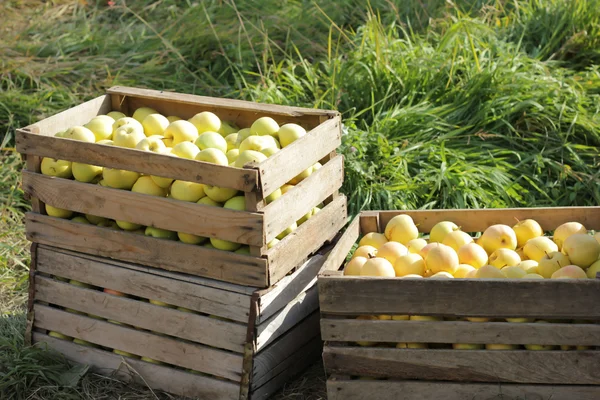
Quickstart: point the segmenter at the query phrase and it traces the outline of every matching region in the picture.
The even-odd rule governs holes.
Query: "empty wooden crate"
[[[454,221],[464,232],[481,232],[493,224],[515,225],[515,219],[535,219],[546,232],[568,221],[580,221],[587,229],[600,230],[600,207],[475,210],[392,211],[364,212],[353,221],[330,254],[318,281],[322,336],[325,343],[323,357],[328,379],[328,396],[330,400],[387,399],[518,399],[591,400],[600,398],[600,294],[600,279],[570,280],[466,279],[409,279],[344,276],[340,268],[359,237],[370,232],[382,232],[392,217],[401,214],[409,214],[422,232],[428,232],[439,221]]]
[[[340,230],[346,219],[346,198],[337,193],[343,182],[343,157],[335,152],[341,141],[341,121],[338,112],[279,106],[123,87],[113,87],[104,95],[17,131],[17,150],[27,157],[27,169],[23,171],[23,188],[32,198],[33,212],[26,215],[27,237],[33,242],[104,257],[260,288],[265,288],[275,283],[304,261]],[[219,165],[133,149],[67,139],[53,135],[70,127],[87,123],[92,117],[112,111],[120,111],[129,115],[141,106],[150,107],[165,115],[174,115],[187,119],[202,111],[211,111],[223,119],[247,128],[257,117],[270,116],[280,124],[294,122],[306,128],[307,134],[260,163],[252,163],[240,168]],[[44,157],[77,162],[237,190],[245,196],[246,212],[158,197],[50,176],[41,174],[41,161]],[[227,252],[179,242],[173,242],[92,225],[85,225],[45,215],[44,204],[81,213],[210,238],[214,238],[250,246],[250,255]],[[268,205],[265,198],[318,162],[323,166]],[[325,206],[275,246],[268,248],[273,239],[321,203]]]

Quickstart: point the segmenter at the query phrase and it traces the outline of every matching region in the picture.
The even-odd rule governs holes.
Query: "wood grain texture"
[[[170,364],[206,373],[236,381],[240,379],[243,357],[233,353],[157,335],[95,319],[40,305],[35,305],[35,326],[40,328],[58,332],[112,349],[118,349],[134,354],[147,357]]]
[[[580,280],[574,281],[558,280],[531,281],[482,279],[474,280],[464,279],[442,280],[408,280],[388,278],[320,276],[318,281],[321,311],[324,313],[345,315],[382,314],[490,317],[502,318],[519,316],[524,317],[561,319],[600,319],[600,307],[589,307],[600,302],[600,280]],[[507,299],[518,299],[518,301],[507,301]]]
[[[552,345],[575,345],[600,346],[600,324],[525,323],[491,322],[477,323],[465,321],[395,321],[379,320],[373,321],[367,320],[324,318],[321,321],[321,334],[324,341],[347,341],[354,342],[359,341],[417,343],[421,342],[430,343],[464,343],[466,339],[468,343],[527,344]]]
[[[41,171],[41,164],[42,158],[38,156],[34,155],[30,155],[26,157],[26,162],[27,170],[31,172],[40,173]],[[33,212],[42,214],[46,214],[45,204],[39,199],[35,197],[33,197],[26,193],[26,197],[28,197],[31,204],[31,208]]]
[[[338,147],[341,143],[341,118],[337,116],[321,124],[307,133],[307,134],[259,164],[261,178],[260,181],[263,196],[267,196],[316,163]]]
[[[145,386],[183,396],[204,398],[214,400],[238,400],[239,385],[233,382],[220,380],[205,376],[194,374],[167,366],[161,366],[130,358],[126,358],[110,352],[83,346],[37,333],[33,336],[39,347],[45,345],[65,355],[67,359],[82,364],[91,365],[93,371],[105,375],[115,374],[117,378],[127,381],[132,381]]]
[[[287,236],[278,244],[267,252],[269,263],[270,284],[273,284],[282,278],[290,271],[301,264],[308,256],[316,251],[327,241],[333,238],[346,223],[347,214],[346,197],[341,195],[314,216],[301,225],[293,232]]]
[[[346,229],[343,234],[337,242],[335,246],[328,255],[326,261],[323,266],[323,271],[336,271],[343,267],[345,261],[353,246],[358,241],[360,226],[360,218],[356,216]]]
[[[113,258],[128,262],[144,264],[152,267],[257,287],[268,287],[267,270],[267,261],[260,258],[191,245],[180,242],[161,239],[90,225],[76,223],[66,220],[30,213],[26,213],[26,228],[27,238],[34,242],[98,256]]]
[[[372,232],[382,232],[385,227],[385,225],[381,229],[379,215],[376,213],[361,212],[358,218],[360,219],[359,224],[360,222],[360,234],[363,235]]]
[[[108,288],[146,299],[152,299],[198,311],[203,313],[215,315],[243,323],[248,323],[250,296],[176,280],[116,266],[106,263],[56,252],[40,247],[38,250],[37,269],[41,272],[79,281],[103,288]]]
[[[342,186],[344,176],[343,169],[343,156],[337,156],[279,198],[264,208],[264,215],[266,242],[268,243],[284,230],[298,220]]]
[[[196,182],[249,192],[257,189],[258,171],[251,169],[246,169],[224,166],[145,151],[60,138],[25,132],[20,132],[16,138],[17,149],[20,153],[86,163],[100,166],[137,172],[187,181]]]
[[[53,206],[78,212],[155,227],[178,232],[183,232],[208,237],[213,237],[238,243],[261,246],[265,243],[264,236],[263,216],[260,214],[208,206],[138,193],[36,174],[23,170],[23,190]]]
[[[324,346],[323,357],[326,370],[331,374],[337,374],[405,379],[428,379],[458,381],[483,382],[540,383],[549,384],[600,384],[600,371],[597,367],[600,360],[600,351],[535,351],[513,350],[465,350],[409,349]]]
[[[445,220],[451,221],[460,226],[464,232],[479,232],[494,224],[505,224],[513,227],[517,220],[534,219],[539,223],[544,230],[553,230],[560,225],[567,222],[576,221],[581,223],[589,230],[600,230],[600,207],[549,207],[547,208],[522,208],[506,209],[432,210],[406,211],[386,211],[364,212],[365,217],[378,213],[381,223],[381,229],[385,228],[390,219],[397,215],[404,214],[410,215],[418,226],[420,232],[429,232],[436,223]]]
[[[246,324],[227,322],[201,315],[184,312],[174,309],[154,305],[144,301],[111,295],[97,290],[86,289],[52,279],[38,276],[36,280],[36,300],[72,309],[148,330],[165,334],[194,342],[232,351],[242,353],[246,339]]]
[[[534,385],[512,384],[460,383],[421,381],[376,381],[354,380],[338,380],[328,379],[327,384],[327,396],[329,400],[393,400],[397,399],[410,400],[428,400],[433,399],[456,400],[573,400],[597,400],[600,396],[600,386],[566,385]]]

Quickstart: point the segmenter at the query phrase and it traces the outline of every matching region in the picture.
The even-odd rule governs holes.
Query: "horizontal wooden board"
[[[341,120],[339,116],[324,122],[310,131],[304,136],[289,145],[258,165],[261,176],[260,182],[263,196],[267,196],[313,165],[336,149],[341,143]]]
[[[318,280],[321,312],[325,313],[346,315],[377,314],[491,317],[501,318],[512,317],[524,317],[561,319],[600,319],[600,307],[589,307],[600,302],[600,280],[554,280],[534,281],[479,279],[428,280],[338,276],[320,276]],[[507,301],[507,299],[518,299],[518,301]]]
[[[145,386],[183,396],[196,397],[218,400],[237,400],[239,396],[239,384],[190,373],[182,370],[166,366],[157,365],[130,358],[124,358],[119,355],[106,351],[83,346],[71,342],[58,339],[39,333],[34,333],[34,341],[40,346],[45,345],[65,355],[67,359],[78,363],[92,366],[92,370],[103,375],[111,375],[116,372],[116,377],[123,380],[132,381]]]
[[[329,254],[323,267],[323,271],[338,271],[342,265],[343,266],[347,256],[358,239],[360,226],[360,218],[356,216],[346,229],[335,246]]]
[[[135,327],[157,332],[203,344],[236,352],[242,353],[246,339],[247,328],[245,324],[223,321],[205,316],[184,312],[174,309],[154,305],[147,302],[107,294],[101,291],[82,288],[50,278],[37,276],[35,280],[35,296],[36,300],[72,309],[93,315],[127,324]]]
[[[433,399],[456,400],[550,400],[597,400],[600,396],[600,386],[574,385],[532,385],[510,384],[462,383],[419,381],[394,381],[338,380],[328,379],[327,384],[327,396],[329,400],[391,400],[395,399],[412,400],[428,400]]]
[[[265,207],[264,214],[266,242],[268,243],[284,230],[298,220],[342,186],[344,176],[343,167],[343,156],[339,155],[328,162],[321,168],[273,202]]]
[[[539,383],[548,384],[600,384],[600,371],[597,367],[600,362],[600,351],[593,350],[585,351],[537,351],[515,350],[465,350],[409,349],[358,347],[343,347],[326,345],[323,354],[325,368],[329,374],[336,374],[404,379],[439,380],[481,382]]]
[[[112,265],[108,263],[87,259],[53,251],[43,247],[39,247],[37,253],[37,268],[39,272],[75,280],[104,288],[108,288],[146,299],[153,299],[205,313],[215,315],[247,324],[249,314],[250,296],[167,278]]]
[[[257,287],[267,287],[267,260],[261,258],[213,249],[126,232],[92,225],[81,224],[62,219],[31,213],[26,213],[26,233],[29,240],[34,242],[98,256],[112,258],[133,263],[139,263],[157,268]]]
[[[85,142],[63,138],[52,137],[23,131],[16,136],[16,142],[17,150],[22,154],[29,154],[83,163],[159,176],[240,190],[246,192],[257,190],[258,172],[253,169],[245,169],[219,165],[134,149]]]
[[[58,332],[112,349],[118,349],[138,355],[147,357],[170,364],[226,378],[235,381],[240,381],[243,356],[205,346],[190,343],[129,328],[37,304],[34,308],[35,318],[34,327]]]
[[[421,321],[367,320],[324,318],[321,322],[321,334],[324,341],[360,341],[406,343],[467,343],[473,344],[478,343],[560,345],[571,345],[600,346],[600,324],[531,323],[488,322],[448,321]]]
[[[44,202],[53,206],[78,212],[155,227],[178,232],[183,232],[208,237],[212,237],[255,246],[265,245],[264,236],[263,215],[256,213],[226,209],[154,196],[79,182],[23,171],[23,190]]]
[[[600,207],[549,207],[547,208],[524,208],[502,209],[473,209],[465,210],[461,209],[443,210],[395,211],[368,211],[363,214],[367,216],[377,213],[380,219],[380,232],[384,229],[389,220],[397,215],[404,214],[410,215],[418,226],[420,232],[429,232],[434,225],[442,220],[451,221],[458,225],[464,232],[479,232],[494,224],[505,224],[513,227],[518,220],[535,219],[545,231],[553,230],[563,223],[574,221],[582,223],[589,230],[600,230]]]

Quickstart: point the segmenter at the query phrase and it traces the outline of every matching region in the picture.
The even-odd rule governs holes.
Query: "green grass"
[[[129,388],[113,380],[87,373],[82,377],[57,355],[23,346],[24,306],[27,297],[28,247],[21,218],[29,207],[19,186],[20,157],[15,153],[13,130],[101,94],[108,87],[119,84],[190,93],[340,110],[344,118],[343,152],[346,172],[343,190],[349,197],[349,212],[354,215],[361,209],[388,209],[600,205],[600,0],[459,0],[387,0],[287,1],[263,0],[233,1],[117,0],[112,7],[104,0],[70,1],[8,0],[0,4],[5,21],[0,39],[0,134],[2,166],[0,172],[0,399],[156,398],[147,388]],[[278,396],[282,399],[323,398],[322,373],[317,367],[308,381],[301,379]]]

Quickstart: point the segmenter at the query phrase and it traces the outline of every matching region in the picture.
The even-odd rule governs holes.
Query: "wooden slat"
[[[75,362],[92,366],[92,371],[105,375],[111,375],[116,372],[116,377],[123,380],[135,382],[142,385],[182,396],[197,397],[215,400],[238,400],[239,385],[235,383],[190,373],[182,370],[166,366],[161,366],[130,358],[124,358],[116,354],[101,350],[83,346],[74,343],[35,333],[34,338],[39,347],[46,344],[51,348],[65,355],[66,358]]]
[[[385,227],[384,224],[382,229],[380,226],[379,214],[376,212],[361,212],[358,217],[360,220],[360,234],[363,235],[372,232],[382,232]]]
[[[274,341],[294,327],[298,321],[300,321],[318,309],[318,294],[316,284],[307,291],[302,293],[271,318],[256,327],[257,334],[256,341],[256,350],[259,351]]]
[[[360,222],[360,217],[356,216],[352,221],[327,257],[327,261],[323,265],[323,271],[338,271],[343,265],[347,256],[356,242],[359,236]]]
[[[205,346],[190,343],[129,328],[87,317],[40,305],[34,305],[35,326],[44,329],[60,332],[68,336],[81,339],[113,349],[118,349],[142,356],[146,356],[156,360],[206,373],[236,381],[240,380],[243,356]]]
[[[226,322],[205,316],[183,312],[173,309],[158,306],[142,301],[107,294],[101,291],[86,289],[52,279],[39,276],[36,279],[36,300],[47,302],[51,304],[73,309],[83,312],[148,330],[165,334],[203,344],[242,353],[246,339],[246,325],[232,322]]]
[[[600,230],[600,207],[549,207],[547,208],[485,209],[469,210],[456,209],[452,210],[389,211],[376,211],[380,216],[382,230],[389,220],[400,213],[410,215],[418,226],[420,232],[429,232],[436,223],[444,220],[451,221],[460,226],[464,232],[479,232],[494,224],[504,224],[514,226],[517,220],[534,219],[539,223],[544,230],[553,230],[560,225],[566,222],[576,221],[581,223],[588,229]],[[369,215],[374,212],[364,214]]]
[[[76,280],[104,288],[108,288],[147,299],[152,299],[198,311],[203,313],[215,315],[247,324],[249,315],[250,296],[240,294],[170,279],[150,274],[118,267],[105,263],[55,252],[39,247],[38,252],[37,268],[40,272]]]
[[[264,214],[266,242],[268,243],[284,230],[297,221],[304,215],[342,186],[344,176],[343,169],[343,156],[338,156],[327,163],[321,168],[269,205],[263,210]]]
[[[462,321],[445,321],[441,322],[369,320],[345,319],[323,318],[321,322],[321,334],[324,341],[361,341],[407,343],[423,342],[428,343],[465,343],[476,343],[562,345],[573,345],[596,346],[600,345],[600,324],[522,323],[496,322],[477,323]]]
[[[267,287],[267,269],[266,260],[260,258],[196,246],[183,243],[134,234],[91,225],[80,224],[65,220],[27,212],[26,217],[27,238],[35,242],[99,256],[114,258],[128,262],[145,264],[152,267],[257,287]]]
[[[146,151],[92,143],[88,143],[64,138],[58,138],[31,133],[21,132],[16,137],[17,150],[21,153],[85,163],[117,169],[140,172],[141,173],[231,188],[247,192],[257,189],[258,174],[256,170],[236,168],[180,158]]]
[[[331,380],[327,380],[327,399],[332,400],[391,400],[395,399],[412,400],[428,400],[433,399],[456,400],[489,400],[493,399],[502,400],[596,400],[600,397],[600,386],[566,385],[531,385],[509,384],[461,383],[418,381],[377,381],[355,380]]]
[[[346,315],[373,314],[396,314],[487,317],[505,318],[518,316],[523,317],[562,319],[600,319],[600,307],[589,306],[600,302],[600,280],[553,280],[535,281],[483,279],[423,280],[387,278],[321,276],[318,281],[321,311],[325,313]],[[507,301],[507,299],[518,299],[518,301]]]
[[[600,362],[600,352],[595,350],[585,351],[536,351],[514,350],[436,350],[354,347],[325,346],[323,356],[325,367],[328,373],[362,376],[381,377],[404,379],[428,379],[461,381],[484,382],[541,383],[548,384],[600,384],[600,371],[597,367]]]
[[[279,243],[267,252],[269,263],[270,284],[273,284],[285,276],[289,271],[298,266],[311,254],[318,250],[326,241],[334,237],[339,230],[345,225],[347,216],[346,197],[341,195],[314,216],[301,225],[292,233],[287,236]]]
[[[338,115],[337,117],[330,119],[308,132],[307,134],[259,164],[261,177],[260,182],[262,189],[263,196],[267,196],[327,155],[341,144],[341,120]]]
[[[261,246],[265,243],[264,238],[263,215],[244,211],[232,210],[137,193],[32,173],[23,170],[23,190],[53,206],[78,212],[170,230],[226,240],[250,245]]]

